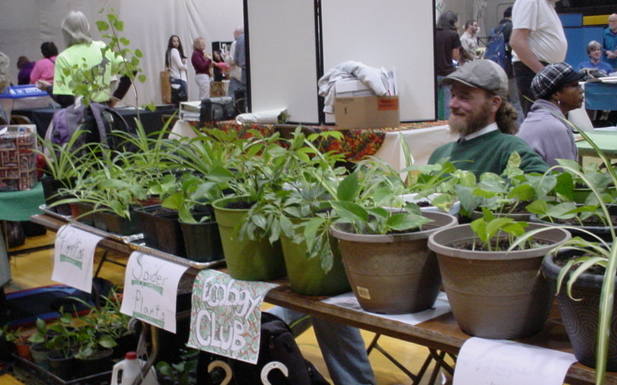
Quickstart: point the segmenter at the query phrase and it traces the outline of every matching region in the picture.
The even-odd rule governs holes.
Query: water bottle
[[[110,385],[132,385],[134,381],[141,373],[141,368],[145,365],[145,361],[137,359],[137,354],[134,352],[126,352],[125,359],[117,363],[113,367],[112,376]],[[152,366],[142,383],[142,385],[159,385],[154,368]],[[118,382],[119,372],[121,380],[122,381]]]

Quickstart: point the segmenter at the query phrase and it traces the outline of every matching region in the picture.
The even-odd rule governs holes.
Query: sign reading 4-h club
[[[77,228],[70,225],[65,225],[58,231],[54,246],[54,263],[51,280],[71,286],[91,294],[92,287],[93,265],[93,259],[96,247],[102,237]]]
[[[178,285],[181,278],[188,267],[169,262],[162,259],[135,251],[130,256],[126,271],[121,312],[162,329],[176,333],[176,305]]]
[[[194,282],[192,298],[191,323],[188,345],[190,347],[253,364],[257,363],[259,352],[261,317],[260,306],[267,292],[278,285],[263,282],[243,281],[233,279],[226,274],[212,270],[204,270],[198,274]]]

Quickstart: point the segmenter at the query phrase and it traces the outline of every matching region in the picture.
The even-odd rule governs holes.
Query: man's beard
[[[453,120],[453,116],[452,112],[449,121],[449,125],[451,132],[458,134],[461,136],[466,136],[482,129],[490,123],[492,118],[490,101],[488,101],[482,105],[480,109],[465,117],[464,121],[458,120]]]

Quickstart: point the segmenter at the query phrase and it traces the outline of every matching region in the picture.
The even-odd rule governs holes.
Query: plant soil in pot
[[[311,258],[307,256],[306,242],[295,243],[289,238],[281,234],[281,243],[289,282],[290,286],[293,291],[303,295],[326,296],[330,296],[348,292],[350,287],[342,262],[340,253],[335,240],[331,238],[331,245],[334,256],[333,259],[332,267],[326,274],[321,266],[321,258],[317,257]]]
[[[246,204],[244,197],[232,197],[216,200],[213,204],[216,221],[218,225],[225,258],[229,273],[233,278],[243,280],[271,280],[285,276],[285,269],[280,242],[271,245],[266,238],[255,240],[238,240],[237,230],[243,221],[246,221],[250,204]]]
[[[182,257],[186,256],[185,247],[177,211],[164,208],[158,204],[153,206],[137,207],[133,210],[134,215],[140,226],[147,246]]]
[[[468,334],[484,338],[505,339],[525,337],[534,334],[542,329],[549,312],[553,293],[548,283],[539,272],[543,257],[552,249],[570,238],[570,234],[562,229],[552,229],[538,234],[533,238],[539,245],[527,250],[499,251],[487,251],[469,250],[465,248],[477,239],[469,224],[464,224],[441,230],[430,236],[428,245],[437,255],[444,287],[448,297],[454,316],[462,330]],[[527,231],[548,226],[540,224],[529,224]]]
[[[376,313],[397,314],[418,312],[430,308],[435,302],[441,281],[438,264],[434,254],[427,246],[427,237],[442,227],[449,227],[456,224],[456,218],[448,214],[437,212],[422,212],[424,216],[434,221],[425,225],[421,231],[381,235],[373,234],[358,234],[350,232],[346,225],[336,225],[331,228],[331,234],[337,238],[345,269],[353,291],[363,309]]]
[[[598,329],[600,295],[604,272],[603,269],[596,274],[590,273],[582,273],[575,281],[572,292],[573,297],[581,300],[577,301],[570,298],[567,293],[566,283],[568,279],[568,275],[564,280],[560,291],[557,296],[557,302],[563,323],[574,351],[576,357],[579,362],[592,368],[596,368],[596,345]],[[570,251],[563,251],[555,255],[548,255],[543,259],[542,270],[552,285],[556,285],[557,278],[562,267],[575,254]],[[613,310],[607,361],[607,371],[617,371],[617,316]]]
[[[204,222],[196,223],[187,223],[180,221],[180,225],[186,251],[186,258],[199,262],[207,262],[224,259],[218,224],[214,221],[213,218]]]

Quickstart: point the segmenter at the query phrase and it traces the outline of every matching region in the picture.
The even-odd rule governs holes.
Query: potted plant
[[[548,252],[570,238],[570,234],[566,230],[555,228],[539,233],[525,243],[515,243],[515,239],[527,230],[536,229],[545,229],[547,225],[519,222],[507,217],[496,217],[488,210],[484,210],[484,216],[475,220],[471,223],[442,229],[431,235],[427,246],[437,254],[444,288],[447,294],[454,316],[462,330],[470,335],[486,338],[518,338],[534,334],[542,329],[550,307],[552,294],[546,281],[539,272],[542,259]]]
[[[417,205],[403,202],[400,197],[402,182],[396,171],[388,171],[371,163],[362,165],[339,183],[335,198],[331,202],[336,218],[330,230],[338,242],[346,272],[354,293],[360,304],[367,311],[396,314],[421,311],[431,307],[436,299],[441,281],[435,255],[426,246],[427,237],[441,227],[449,227],[456,224],[456,218],[448,214],[437,212],[421,212]]]
[[[279,242],[272,243],[268,242],[268,233],[262,229],[266,224],[260,222],[263,218],[247,216],[250,208],[268,192],[279,188],[287,165],[286,150],[277,144],[280,137],[276,134],[269,137],[256,136],[245,140],[234,142],[234,148],[225,172],[221,172],[214,177],[218,180],[224,177],[227,185],[233,194],[212,203],[222,242],[223,250],[229,273],[233,278],[247,280],[268,280],[279,278],[286,273]],[[239,230],[242,225],[249,223],[257,225],[254,231],[241,236]],[[213,175],[206,175],[206,179],[211,179]]]
[[[615,227],[610,210],[607,204],[606,193],[602,187],[607,183],[598,183],[594,177],[590,177],[574,163],[559,165],[563,170],[573,175],[588,187],[591,194],[585,198],[585,203],[596,203],[601,211],[604,223],[607,225],[610,236],[607,240],[584,229],[576,229],[581,234],[587,234],[587,240],[577,236],[565,243],[544,259],[542,270],[557,288],[557,301],[563,322],[576,356],[581,363],[596,368],[596,384],[600,385],[606,383],[605,370],[617,370],[615,328],[617,320],[614,310],[615,278],[617,270],[617,247]],[[580,134],[589,142],[600,158],[610,180],[609,185],[617,185],[617,172],[610,161],[584,131],[579,130]],[[527,237],[534,234],[526,234],[522,241]],[[569,228],[572,226],[559,226]]]
[[[288,161],[281,188],[268,192],[252,206],[248,213],[248,217],[255,220],[246,221],[240,228],[240,234],[250,234],[257,230],[266,233],[270,242],[274,243],[280,240],[290,288],[295,292],[306,295],[335,295],[349,290],[349,285],[336,243],[329,233],[329,227],[332,221],[332,210],[329,202],[336,193],[336,186],[346,169],[334,166],[341,156],[333,153],[322,154],[313,143],[318,142],[325,134],[331,137],[332,133],[310,134],[306,137],[298,127],[286,143],[287,151],[286,157]]]
[[[50,336],[50,334],[47,328],[47,325],[45,321],[39,318],[38,317],[35,323],[36,329],[34,333],[27,340],[32,344],[30,350],[33,362],[42,367],[48,370],[49,366],[48,358],[49,350],[46,343]]]
[[[46,204],[49,208],[57,201],[64,199],[58,192],[60,188],[71,188],[78,177],[80,177],[87,166],[88,158],[81,155],[89,153],[87,151],[92,145],[86,144],[77,145],[77,143],[84,134],[84,130],[76,130],[67,143],[60,145],[54,143],[50,140],[45,139],[41,139],[40,146],[43,150],[37,152],[45,159],[45,165],[44,174],[41,180]],[[71,215],[70,209],[67,204],[55,206],[53,209],[63,215]]]
[[[48,329],[53,332],[53,336],[46,341],[46,346],[50,351],[48,356],[50,371],[59,377],[66,380],[75,375],[73,368],[75,354],[78,348],[78,334],[77,329],[73,326],[71,314],[61,312],[61,316],[56,323],[48,326]]]
[[[535,200],[548,200],[547,195],[557,186],[557,176],[550,174],[541,175],[524,173],[520,168],[521,159],[519,154],[515,152],[510,157],[506,167],[501,175],[488,172],[482,174],[477,183],[469,181],[456,185],[455,190],[461,202],[461,214],[471,219],[476,219],[483,216],[483,210],[487,209],[497,216],[506,216],[521,221],[529,221],[532,215],[526,207]]]
[[[20,357],[28,360],[32,360],[30,349],[30,344],[28,340],[28,334],[27,336],[22,328],[10,328],[8,324],[0,328],[0,339],[4,341],[9,346],[6,351],[14,350],[17,354]]]
[[[187,258],[200,262],[207,262],[222,259],[223,255],[219,231],[213,213],[211,202],[223,197],[222,191],[219,183],[208,181],[191,173],[186,173],[175,183],[165,183],[170,189],[160,189],[160,195],[162,199],[161,207],[177,211],[177,219],[185,248]],[[167,176],[168,180],[176,178],[173,176]]]

